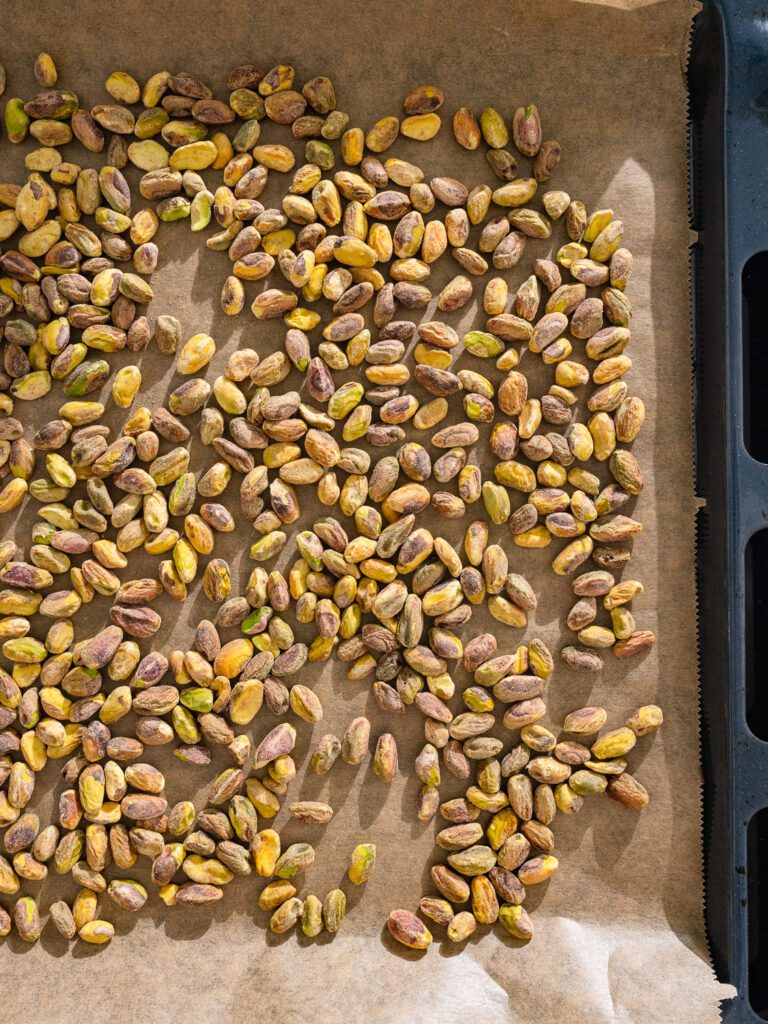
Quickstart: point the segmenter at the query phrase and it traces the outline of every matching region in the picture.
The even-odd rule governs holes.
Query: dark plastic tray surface
[[[697,573],[702,694],[701,709],[704,775],[704,836],[707,930],[718,978],[737,987],[737,996],[723,1005],[723,1021],[754,1024],[768,1019],[768,388],[768,20],[768,5],[750,0],[708,0],[696,19],[689,73],[691,112],[691,226],[699,235],[692,254],[696,422],[697,490],[706,503],[697,516]]]

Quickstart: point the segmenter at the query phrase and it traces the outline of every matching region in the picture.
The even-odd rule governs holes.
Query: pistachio
[[[420,920],[412,913],[406,910],[392,910],[387,919],[387,927],[393,939],[399,943],[413,949],[421,950],[425,949],[431,944],[432,935]]]

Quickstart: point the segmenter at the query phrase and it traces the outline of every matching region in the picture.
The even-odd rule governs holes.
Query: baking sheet
[[[565,152],[555,184],[594,209],[611,205],[627,226],[626,242],[635,256],[631,391],[645,400],[649,416],[634,448],[648,480],[636,510],[647,530],[636,544],[629,575],[643,579],[646,593],[634,603],[639,628],[655,629],[660,641],[645,659],[620,663],[609,656],[601,676],[579,676],[558,665],[549,693],[549,724],[584,703],[602,703],[617,727],[637,705],[654,701],[664,706],[666,722],[658,737],[639,741],[629,767],[651,792],[652,805],[639,817],[603,797],[589,799],[578,816],[555,822],[561,870],[550,884],[529,895],[537,935],[528,947],[483,927],[463,949],[438,939],[424,956],[395,947],[382,925],[391,907],[414,907],[429,888],[434,833],[443,822],[417,823],[412,811],[418,786],[410,765],[422,741],[422,719],[414,709],[395,723],[401,754],[401,774],[388,788],[365,769],[338,764],[326,778],[295,782],[290,793],[330,800],[337,813],[325,830],[277,821],[286,842],[307,837],[319,853],[300,893],[323,893],[342,883],[350,850],[363,839],[378,844],[377,871],[363,892],[348,886],[348,915],[339,934],[311,942],[298,935],[272,936],[256,903],[259,886],[252,878],[234,881],[213,910],[167,909],[154,899],[135,917],[104,900],[103,913],[118,931],[108,948],[70,947],[48,927],[33,949],[14,939],[0,946],[5,1016],[20,1023],[41,1017],[56,1024],[106,1015],[116,1024],[146,1020],[230,1023],[252,1014],[284,1022],[432,1020],[572,1024],[576,1021],[713,1024],[729,988],[717,982],[709,965],[703,926],[695,631],[686,161],[686,98],[682,64],[692,7],[684,0],[668,0],[633,10],[561,0],[510,2],[335,3],[321,6],[255,2],[75,3],[65,5],[13,0],[3,5],[0,57],[10,74],[6,97],[33,95],[33,56],[48,49],[58,64],[61,84],[78,92],[85,105],[106,101],[102,83],[111,70],[125,69],[142,81],[157,69],[188,70],[224,95],[227,68],[250,59],[265,69],[280,61],[296,64],[298,81],[327,72],[352,123],[366,128],[380,115],[399,112],[407,90],[431,82],[446,90],[443,130],[432,144],[399,141],[393,151],[435,173],[452,174],[470,185],[491,179],[481,154],[458,151],[449,126],[455,108],[496,106],[508,119],[517,105],[536,101],[548,136],[560,140]],[[152,317],[168,312],[180,318],[184,336],[207,330],[219,343],[211,377],[239,344],[267,351],[281,339],[281,327],[257,322],[246,312],[233,322],[218,311],[227,257],[205,250],[183,225],[162,226]],[[501,651],[538,635],[556,651],[570,638],[563,624],[570,588],[547,569],[553,552],[522,552],[507,542],[512,566],[528,576],[542,598],[524,633],[493,625]],[[347,683],[342,666],[331,662],[316,683],[326,711],[323,723],[298,730],[297,759],[303,769],[316,739],[366,712],[377,735],[393,726],[370,698],[370,685]],[[163,598],[164,626],[153,642],[158,649],[188,646],[191,626],[212,608],[202,597],[178,606]],[[170,363],[151,348],[139,358],[149,390],[139,400],[153,408],[176,383]],[[210,782],[216,769],[184,769],[160,751],[154,761],[168,770],[170,801]],[[216,549],[246,576],[251,566],[241,532]],[[0,180],[16,177],[23,152],[1,141]],[[40,902],[75,893],[70,878],[47,881]],[[52,396],[21,411],[43,423],[58,405]],[[77,617],[78,630],[100,626],[108,601]],[[510,276],[512,288],[529,272],[533,244]],[[276,722],[264,710],[254,724],[257,739]],[[286,130],[267,125],[261,141],[286,141]],[[15,523],[20,539],[29,534],[29,511]],[[465,326],[476,311],[473,304],[450,322]],[[477,613],[466,636],[490,624]],[[436,287],[456,268],[440,268]]]

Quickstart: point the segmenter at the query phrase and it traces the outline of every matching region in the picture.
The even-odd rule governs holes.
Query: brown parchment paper
[[[549,723],[587,702],[603,704],[617,727],[636,706],[653,701],[663,705],[667,722],[656,739],[639,741],[629,765],[653,796],[649,809],[638,817],[603,797],[588,800],[579,816],[555,822],[561,869],[552,883],[528,895],[537,935],[525,949],[496,930],[481,929],[463,950],[452,946],[435,926],[436,942],[424,957],[394,946],[382,924],[391,907],[413,907],[429,888],[434,834],[442,822],[419,824],[412,813],[418,785],[410,767],[423,732],[415,710],[394,723],[401,747],[401,774],[388,788],[369,773],[340,764],[324,779],[297,780],[290,793],[330,800],[337,814],[324,831],[276,820],[286,842],[309,838],[319,855],[300,892],[319,894],[344,883],[350,900],[342,932],[310,943],[300,935],[272,936],[256,906],[258,886],[253,879],[236,880],[213,910],[166,909],[155,898],[135,917],[104,900],[103,913],[118,931],[109,947],[67,946],[49,926],[33,949],[13,938],[0,947],[3,1017],[7,1021],[214,1022],[388,1022],[604,1024],[713,1024],[729,988],[717,982],[709,964],[703,926],[694,590],[689,315],[688,311],[685,50],[692,9],[686,0],[649,4],[568,2],[355,2],[298,4],[188,0],[50,3],[37,0],[4,0],[0,14],[0,55],[10,75],[6,97],[33,94],[32,61],[41,49],[55,55],[63,87],[76,89],[84,106],[108,100],[102,84],[110,70],[125,69],[142,81],[156,69],[189,70],[223,95],[227,68],[250,59],[266,69],[280,60],[296,64],[298,80],[327,72],[354,126],[400,110],[403,94],[418,84],[435,82],[447,93],[440,141],[425,146],[402,139],[391,152],[471,184],[491,179],[480,152],[467,155],[453,141],[449,123],[457,107],[495,105],[508,118],[519,103],[537,102],[548,136],[560,140],[566,152],[554,183],[594,209],[610,205],[625,222],[636,269],[629,293],[634,304],[631,391],[645,398],[649,416],[635,447],[648,481],[636,509],[647,530],[636,544],[630,574],[643,580],[647,591],[634,603],[639,627],[655,629],[660,643],[645,660],[619,663],[609,655],[601,676],[578,676],[559,666],[549,690]],[[218,297],[227,264],[180,225],[162,226],[152,317],[164,311],[180,317],[185,336],[204,329],[218,340],[215,373],[238,344],[267,352],[282,339],[280,326],[221,315]],[[553,552],[523,552],[500,530],[513,566],[532,580],[542,600],[524,632],[509,630],[476,613],[465,636],[493,628],[502,651],[539,635],[556,651],[569,639],[563,623],[571,588],[547,569]],[[300,729],[296,755],[302,774],[316,739],[364,712],[372,718],[374,737],[392,725],[374,705],[368,685],[348,683],[338,662],[310,670],[326,709],[323,723]],[[190,627],[211,608],[195,591],[181,608],[163,598],[164,627],[152,642],[159,650],[190,645]],[[225,762],[221,756],[208,770],[185,768],[157,747],[146,754],[167,772],[170,801],[204,787]],[[171,364],[151,347],[139,357],[146,388],[139,401],[152,407],[175,385]],[[378,845],[377,871],[363,892],[343,882],[351,847],[366,838]],[[245,579],[250,528],[246,524],[219,549]],[[24,148],[0,143],[0,179],[18,176]],[[104,599],[76,619],[80,636],[104,623],[108,604]],[[41,887],[41,904],[75,893],[70,879],[54,878]],[[508,280],[515,288],[548,243],[533,244]],[[54,414],[58,397],[21,410],[36,426]],[[50,766],[40,805],[44,821],[61,786]],[[23,543],[33,518],[24,511],[13,526]],[[275,723],[264,711],[254,723],[256,740]],[[261,139],[285,142],[287,132],[267,124]],[[466,327],[478,310],[475,302],[452,321]],[[458,537],[460,526],[438,522],[441,533]],[[453,268],[435,271],[435,294]],[[197,452],[192,468],[211,461]]]

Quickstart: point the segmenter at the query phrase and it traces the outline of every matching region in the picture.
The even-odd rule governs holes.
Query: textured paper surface
[[[10,75],[6,97],[33,94],[33,56],[48,49],[58,62],[61,86],[77,90],[85,106],[108,100],[102,84],[110,70],[125,69],[142,81],[156,69],[189,70],[224,95],[227,68],[250,59],[265,69],[282,60],[296,65],[298,81],[325,72],[335,81],[340,107],[364,128],[384,114],[400,112],[403,94],[418,84],[434,82],[447,93],[443,130],[436,144],[398,143],[392,152],[422,164],[428,176],[450,173],[472,185],[491,178],[481,154],[459,151],[449,127],[455,108],[495,106],[508,118],[518,104],[537,102],[547,136],[560,140],[565,154],[555,184],[594,209],[610,205],[627,224],[626,242],[635,255],[631,392],[645,399],[649,415],[635,448],[648,482],[636,509],[647,530],[636,544],[629,575],[642,579],[647,591],[634,605],[639,627],[657,630],[660,642],[647,659],[620,664],[609,655],[602,676],[578,676],[559,665],[549,689],[549,724],[586,702],[605,705],[616,727],[641,703],[663,704],[667,721],[658,737],[639,741],[629,765],[653,796],[650,808],[639,817],[603,797],[587,800],[579,816],[555,822],[561,871],[527,898],[537,933],[527,948],[485,927],[460,951],[435,927],[436,941],[425,957],[393,946],[382,924],[393,906],[413,907],[429,891],[434,833],[443,823],[419,824],[412,813],[418,786],[410,765],[422,741],[422,720],[414,709],[394,723],[401,750],[401,775],[387,788],[366,769],[338,764],[330,775],[290,790],[333,803],[337,815],[326,829],[284,825],[284,841],[309,838],[319,855],[300,892],[322,894],[343,881],[351,847],[366,839],[378,844],[378,870],[364,892],[347,884],[349,913],[337,937],[271,936],[256,905],[259,882],[237,879],[213,911],[163,907],[155,898],[135,917],[104,900],[103,915],[115,923],[117,935],[108,948],[69,947],[48,927],[34,949],[14,939],[0,946],[4,1019],[20,1023],[107,1019],[115,1024],[147,1021],[229,1024],[246,1019],[323,1024],[339,1020],[404,1024],[413,1020],[494,1024],[617,1022],[716,1024],[719,1000],[731,990],[717,983],[709,965],[703,928],[696,686],[686,195],[686,101],[682,62],[691,8],[682,0],[628,10],[577,2],[265,4],[260,2],[52,3],[12,0],[3,4],[0,55]],[[183,224],[162,227],[152,316],[170,312],[181,319],[185,336],[208,330],[219,342],[215,373],[239,343],[266,353],[281,339],[281,327],[256,323],[247,311],[233,322],[220,313],[218,296],[227,268],[226,256],[202,249]],[[501,529],[512,563],[542,593],[540,607],[523,633],[492,624],[502,651],[539,635],[556,651],[571,638],[564,626],[571,588],[547,568],[554,552],[521,552]],[[322,724],[300,728],[296,759],[303,768],[320,734],[342,731],[356,713],[371,716],[374,737],[394,725],[375,707],[368,684],[348,683],[338,662],[329,664],[316,683],[326,711]],[[163,598],[164,626],[152,644],[159,649],[189,646],[191,625],[212,607],[202,598],[177,606]],[[151,758],[167,771],[170,802],[208,784],[223,757],[208,769],[186,768],[155,747]],[[140,400],[153,408],[175,384],[171,364],[152,347],[139,358],[149,390]],[[216,549],[247,575],[249,527]],[[0,179],[17,177],[23,152],[0,142]],[[70,878],[48,881],[41,891],[41,905],[75,892]],[[514,289],[548,243],[533,244],[508,280]],[[43,423],[59,404],[51,397],[20,412]],[[103,624],[108,601],[77,618],[78,630]],[[255,723],[256,740],[276,722],[264,710]],[[266,125],[262,140],[286,142],[286,130]],[[32,519],[28,511],[15,524],[22,542]],[[465,637],[490,625],[476,613]],[[434,531],[457,537],[459,529],[439,520]],[[435,293],[454,267],[434,273]],[[474,304],[453,323],[471,320]],[[211,460],[193,455],[193,468]]]

